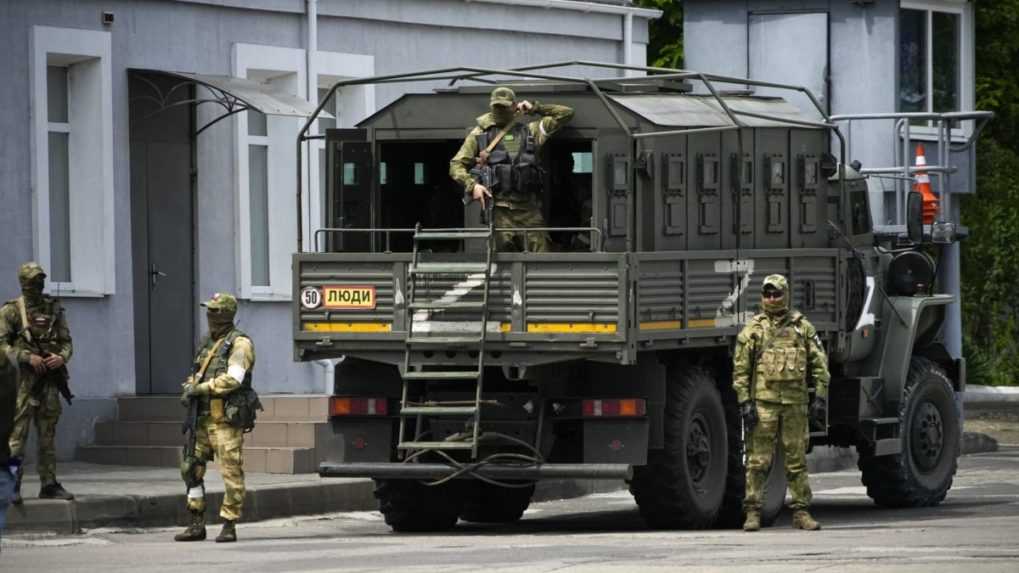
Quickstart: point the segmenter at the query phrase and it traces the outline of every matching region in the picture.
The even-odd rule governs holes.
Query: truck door
[[[326,134],[326,226],[335,229],[354,229],[371,227],[373,176],[371,144],[367,139],[367,129],[327,129]],[[371,237],[369,233],[346,232],[330,232],[325,243],[329,252],[367,252],[371,250]]]

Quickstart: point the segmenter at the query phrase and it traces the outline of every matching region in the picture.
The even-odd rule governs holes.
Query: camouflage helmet
[[[34,261],[23,263],[19,268],[18,275],[19,282],[23,284],[41,276],[43,279],[47,276],[41,265]]]
[[[235,314],[238,306],[236,298],[232,295],[228,293],[221,293],[217,292],[208,300],[200,304],[211,311],[227,313],[228,314]]]
[[[789,289],[787,280],[782,274],[774,274],[766,276],[762,284],[762,293],[770,288],[782,292],[783,294],[787,294]]]
[[[507,87],[497,87],[491,92],[490,99],[490,106],[512,106],[516,98],[513,90]]]

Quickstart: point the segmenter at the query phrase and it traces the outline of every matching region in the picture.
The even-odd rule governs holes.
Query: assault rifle
[[[189,398],[187,415],[182,425],[182,434],[186,436],[183,451],[181,467],[181,474],[188,490],[201,484],[203,480],[195,474],[195,469],[199,465],[199,461],[195,454],[198,425],[198,417],[199,399],[196,395]],[[194,378],[200,369],[196,366],[192,368],[191,379],[195,384],[199,381]]]
[[[60,368],[49,370],[44,374],[36,379],[31,388],[30,393],[37,398],[43,395],[46,385],[51,384],[56,387],[59,393],[64,399],[68,405],[72,405],[72,401],[74,396],[69,387],[69,373],[66,365],[62,365]],[[44,358],[55,355],[53,353],[47,352],[39,352],[38,354]]]
[[[493,196],[488,198],[486,202],[486,207],[482,209],[481,217],[483,224],[488,224],[489,220],[489,211],[491,210],[494,199],[494,194],[493,187],[495,180],[493,169],[484,158],[487,156],[480,156],[477,160],[475,167],[469,172],[476,182],[484,186]]]

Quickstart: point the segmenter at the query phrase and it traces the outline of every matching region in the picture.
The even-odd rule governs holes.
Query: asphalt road
[[[647,531],[629,494],[623,491],[570,500],[534,504],[520,523],[500,526],[463,524],[447,534],[405,535],[391,533],[376,512],[344,513],[239,525],[240,542],[226,545],[212,542],[182,544],[171,541],[176,529],[122,530],[93,530],[77,536],[16,536],[3,539],[0,571],[101,571],[105,573],[148,571],[241,571],[247,573],[285,571],[435,571],[540,572],[605,571],[614,572],[688,570],[733,571],[916,571],[926,573],[941,571],[1019,571],[1019,448],[968,456],[960,460],[960,472],[946,502],[936,508],[892,510],[878,508],[866,497],[855,470],[814,476],[815,515],[825,527],[820,533],[793,530],[786,512],[774,527],[752,534],[731,530],[697,531]]]

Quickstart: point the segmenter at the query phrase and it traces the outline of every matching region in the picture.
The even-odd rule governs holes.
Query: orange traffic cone
[[[933,192],[931,188],[929,175],[924,170],[919,170],[915,172],[914,191],[921,193],[922,197],[922,203],[923,223],[928,225],[933,223],[937,214],[939,206],[937,197]],[[915,165],[918,169],[927,165],[923,144],[918,144],[916,148],[916,156]]]

